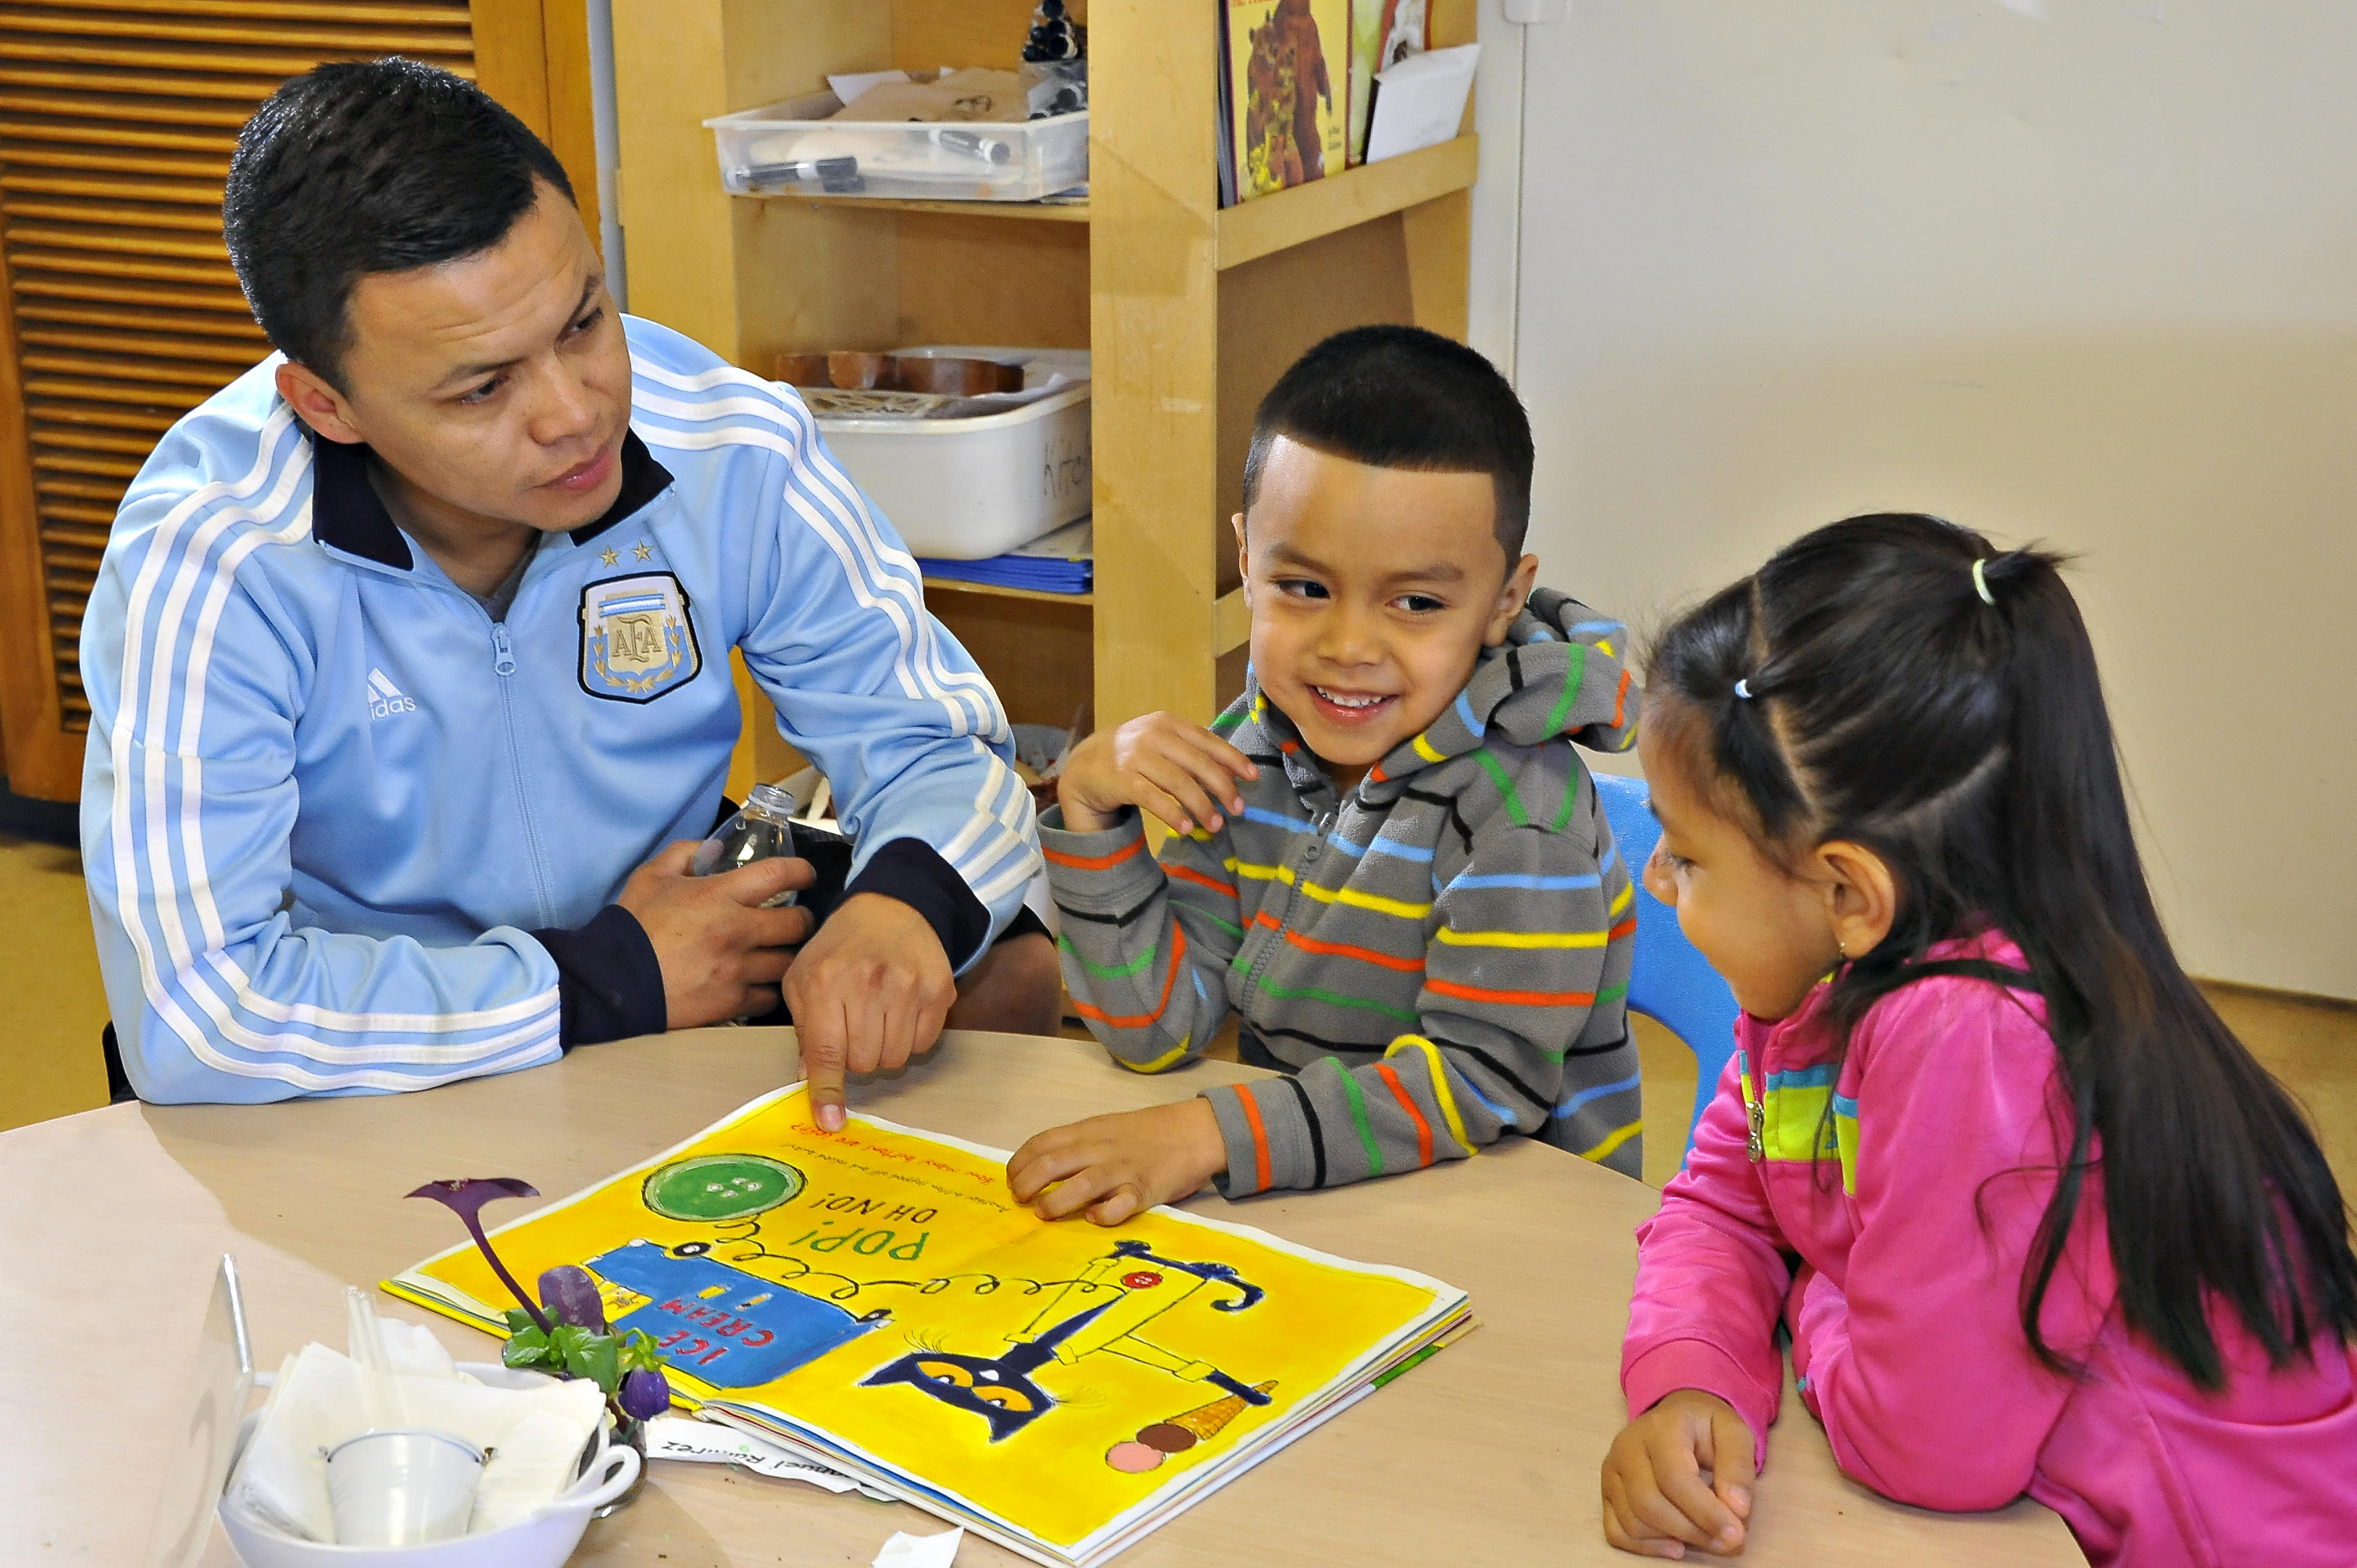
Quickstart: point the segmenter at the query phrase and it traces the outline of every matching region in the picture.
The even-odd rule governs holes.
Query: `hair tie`
[[[1733,691],[1735,697],[1743,700],[1751,700],[1752,694],[1748,684],[1748,678],[1738,680],[1734,684]]]
[[[1973,581],[1980,597],[1986,604],[1994,607],[1996,603],[1986,578],[1985,572],[1986,558],[1981,558],[1975,561],[1972,567]]]

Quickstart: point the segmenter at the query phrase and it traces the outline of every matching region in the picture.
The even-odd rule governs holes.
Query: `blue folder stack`
[[[1090,592],[1092,585],[1092,520],[1085,517],[1019,549],[1001,555],[973,560],[918,557],[919,567],[925,577],[1075,596]]]

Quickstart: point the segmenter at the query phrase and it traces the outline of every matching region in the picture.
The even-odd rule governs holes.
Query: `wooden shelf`
[[[1084,224],[1090,221],[1090,205],[1085,202],[1056,204],[1038,202],[905,199],[861,197],[813,197],[783,189],[773,192],[744,193],[740,199],[766,201],[797,200],[812,210],[837,208],[935,213]]]
[[[1057,605],[1093,606],[1093,593],[1070,594],[985,584],[925,575],[920,579],[927,596],[939,593],[952,593],[1028,600]]]
[[[1254,409],[1287,365],[1330,333],[1376,321],[1411,322],[1461,340],[1467,332],[1471,195],[1479,148],[1472,135],[1220,210],[1216,158],[1221,8],[1200,0],[1070,0],[1070,12],[1091,27],[1090,200],[1060,205],[828,196],[791,187],[736,199],[719,187],[702,116],[809,93],[829,71],[932,68],[947,60],[1013,70],[1034,0],[613,0],[625,234],[633,306],[745,366],[770,366],[780,353],[917,342],[1027,344],[1092,350],[1094,591],[1065,596],[926,577],[926,600],[995,686],[1012,719],[1065,726],[1079,710],[1104,727],[1157,709],[1207,723],[1242,686],[1251,623],[1232,575],[1234,515]],[[1476,41],[1478,0],[1425,0],[1432,48]],[[767,710],[748,683],[746,779],[776,776]]]
[[[1217,221],[1217,267],[1224,271],[1318,238],[1472,187],[1478,173],[1478,136],[1469,134],[1447,142],[1221,209]]]

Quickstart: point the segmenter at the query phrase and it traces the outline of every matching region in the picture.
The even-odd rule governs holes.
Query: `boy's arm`
[[[1442,882],[1415,1013],[1380,1059],[1348,1067],[1331,1057],[1308,1066],[1295,1078],[1210,1092],[1231,1153],[1224,1190],[1235,1197],[1279,1187],[1325,1187],[1466,1156],[1512,1130],[1538,1133],[1559,1110],[1608,1130],[1580,1148],[1598,1161],[1633,1165],[1639,1156],[1636,1060],[1616,1004],[1626,985],[1631,889],[1617,854],[1600,862],[1592,822],[1567,811],[1559,829],[1501,810],[1474,827],[1471,845],[1436,857]],[[1593,787],[1576,772],[1555,789],[1579,788],[1594,818]]]
[[[1738,1077],[1744,1058],[1738,1052],[1724,1071],[1716,1095],[1697,1124],[1684,1166],[1664,1189],[1661,1209],[1638,1229],[1639,1262],[1621,1361],[1621,1382],[1632,1420],[1677,1389],[1697,1389],[1723,1399],[1742,1416],[1756,1436],[1755,1465],[1764,1460],[1765,1436],[1781,1402],[1782,1361],[1773,1334],[1791,1281],[1783,1240],[1748,1150],[1749,1123]]]
[[[1061,917],[1059,950],[1075,1007],[1116,1061],[1140,1071],[1159,1072],[1198,1057],[1227,1016],[1225,970],[1242,942],[1238,892],[1223,863],[1226,832],[1169,836],[1159,863],[1147,852],[1142,820],[1134,809],[1112,828],[1092,833],[1066,831],[1060,804],[1046,812],[1038,823],[1052,893]]]

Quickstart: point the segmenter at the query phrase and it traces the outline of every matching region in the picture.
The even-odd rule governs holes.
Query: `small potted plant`
[[[571,1264],[554,1266],[540,1274],[538,1303],[525,1292],[495,1252],[482,1227],[479,1212],[489,1202],[506,1197],[538,1197],[537,1189],[517,1178],[460,1178],[428,1183],[405,1196],[439,1201],[459,1217],[487,1263],[521,1305],[504,1313],[509,1333],[500,1351],[502,1364],[559,1378],[590,1380],[605,1393],[617,1440],[645,1455],[645,1423],[669,1407],[671,1397],[659,1348],[651,1337],[639,1329],[610,1333],[597,1283],[584,1268]],[[621,1507],[635,1495],[636,1486],[611,1507]]]

